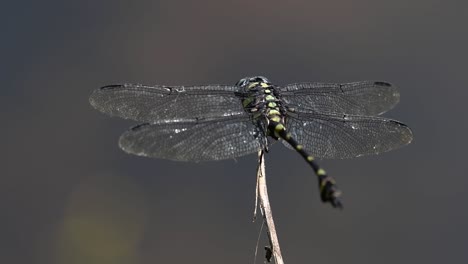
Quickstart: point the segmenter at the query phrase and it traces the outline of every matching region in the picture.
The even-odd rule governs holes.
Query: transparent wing
[[[162,86],[150,86],[135,84],[124,84],[122,85],[112,85],[103,87],[94,91],[89,99],[92,106],[98,110],[107,114],[133,120],[152,123],[159,120],[205,118],[245,114],[242,106],[241,99],[235,95],[239,88],[235,86],[209,85],[207,86],[191,86],[187,87],[183,86],[174,87]]]
[[[119,146],[126,152],[142,156],[180,161],[203,161],[228,159],[243,156],[258,151],[261,147],[260,139],[262,136],[257,130],[250,119],[241,117],[235,118],[225,118],[221,120],[199,121],[194,120],[190,121],[150,124],[146,123],[135,127],[122,134],[119,140]]]
[[[296,108],[303,112],[315,113],[328,112],[343,114],[372,116],[379,115],[393,108],[398,102],[400,97],[396,87],[390,83],[377,81],[363,81],[341,84],[333,83],[306,83],[290,84],[282,88],[282,97],[289,107]]]
[[[380,117],[371,117],[351,115],[340,115],[331,113],[327,114],[299,113],[289,114],[285,121],[286,128],[297,141],[312,155],[316,157],[327,158],[349,158],[367,155],[377,154],[401,147],[408,144],[412,141],[412,131],[404,124],[397,121]]]

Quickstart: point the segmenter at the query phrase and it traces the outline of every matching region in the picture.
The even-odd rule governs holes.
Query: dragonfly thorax
[[[244,109],[256,119],[262,119],[267,125],[271,121],[279,122],[283,123],[285,110],[281,100],[278,88],[270,83],[267,78],[260,76],[250,77],[239,80],[237,84],[242,90],[243,97],[242,102]]]

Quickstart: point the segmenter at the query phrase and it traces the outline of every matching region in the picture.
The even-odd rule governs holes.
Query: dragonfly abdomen
[[[342,206],[338,198],[342,194],[337,188],[335,180],[331,177],[327,175],[326,171],[322,168],[315,162],[315,158],[306,151],[303,146],[295,140],[291,134],[287,132],[286,128],[283,123],[270,119],[269,125],[268,127],[269,133],[273,135],[277,138],[281,138],[293,147],[305,160],[313,169],[319,180],[319,187],[321,198],[323,202],[330,202],[334,207],[341,208]]]

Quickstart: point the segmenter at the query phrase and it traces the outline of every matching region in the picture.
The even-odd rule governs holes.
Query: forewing
[[[90,97],[90,102],[92,106],[100,111],[110,115],[143,122],[148,122],[153,123],[162,120],[167,120],[176,119],[180,120],[198,118],[206,118],[245,114],[241,101],[235,94],[239,88],[235,86],[212,85],[204,86],[191,86],[187,87],[181,86],[176,87],[162,86],[150,86],[135,84],[125,84],[121,85],[112,85],[103,87],[94,91]]]
[[[249,118],[237,117],[239,118],[226,118],[219,120],[200,121],[194,120],[190,121],[150,124],[146,123],[135,127],[122,134],[119,140],[119,146],[125,151],[131,154],[142,156],[180,161],[198,161],[221,160],[239,157],[258,151],[261,147],[259,138],[261,136]]]
[[[363,81],[357,82],[339,84],[335,83],[307,83],[289,84],[281,89],[282,98],[287,106],[298,109],[302,112],[315,113],[328,112],[341,114],[374,116],[379,115],[393,108],[398,102],[400,97],[396,87],[390,83],[378,81]]]
[[[404,124],[398,121],[379,117],[373,117],[350,115],[340,115],[331,113],[327,114],[296,113],[288,115],[285,121],[286,128],[297,141],[313,156],[323,158],[351,158],[366,155],[377,154],[401,147],[410,143],[413,137],[410,129]]]

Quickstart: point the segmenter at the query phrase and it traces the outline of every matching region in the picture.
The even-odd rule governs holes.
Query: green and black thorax
[[[286,113],[286,108],[281,99],[280,90],[274,85],[269,82],[267,78],[259,76],[241,79],[237,84],[242,90],[241,94],[242,100],[242,104],[246,112],[250,114],[254,122],[262,126],[266,136],[270,136],[276,140],[280,138],[276,131],[278,126],[284,129],[284,124]]]

